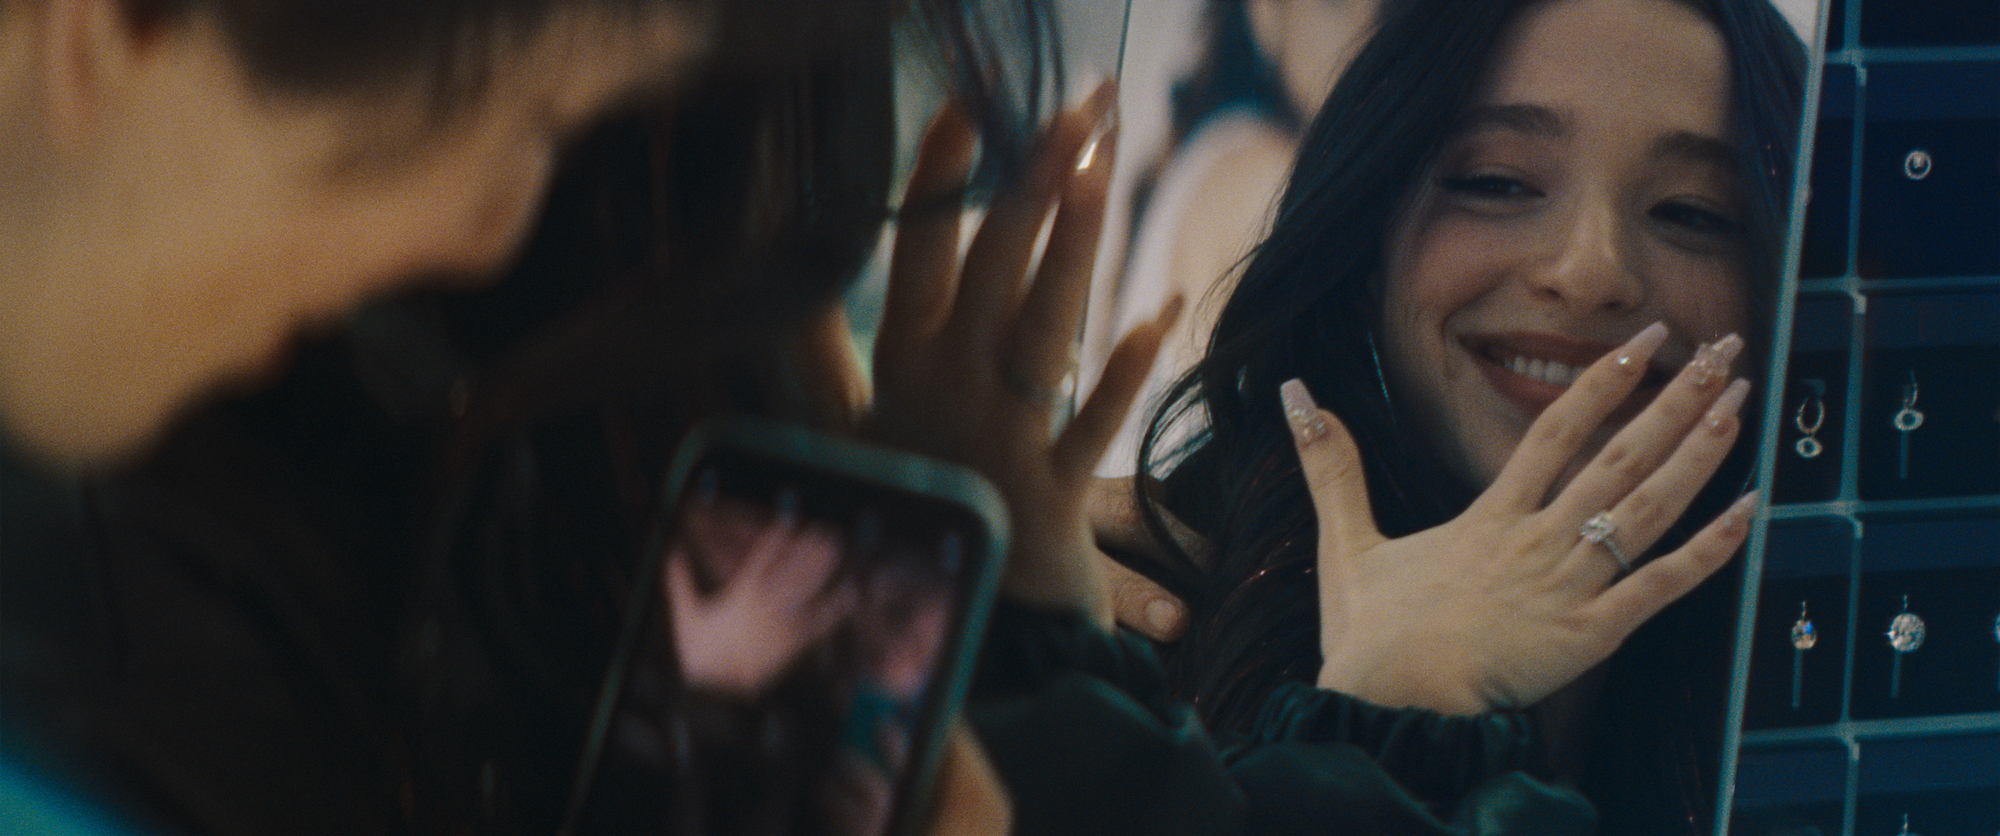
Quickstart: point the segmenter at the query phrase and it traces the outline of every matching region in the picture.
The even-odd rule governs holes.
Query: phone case
[[[885,833],[912,833],[924,823],[948,730],[963,700],[1009,543],[1005,507],[997,488],[971,469],[913,454],[876,447],[794,426],[736,415],[698,425],[682,442],[667,475],[648,545],[642,558],[620,640],[603,680],[582,751],[562,832],[574,832],[590,803],[612,729],[644,638],[642,632],[660,607],[657,592],[678,513],[700,466],[718,456],[740,456],[795,473],[801,482],[827,494],[887,492],[949,506],[971,521],[963,571],[955,575],[957,616],[946,633],[917,715],[905,769],[896,789]]]

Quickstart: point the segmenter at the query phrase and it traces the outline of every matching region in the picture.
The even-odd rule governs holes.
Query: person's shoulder
[[[1200,193],[1206,196],[1229,197],[1266,203],[1274,196],[1290,171],[1297,149],[1296,134],[1269,119],[1238,116],[1210,120],[1189,139],[1184,151]]]
[[[1295,147],[1290,137],[1268,122],[1241,125],[1224,136],[1212,136],[1215,144],[1193,179],[1176,246],[1176,274],[1184,290],[1197,298],[1209,297],[1212,286],[1232,275],[1240,260],[1268,233],[1280,195],[1291,170]]]

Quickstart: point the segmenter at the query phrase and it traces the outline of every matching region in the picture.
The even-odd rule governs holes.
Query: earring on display
[[[1923,425],[1925,414],[1915,408],[1919,394],[1919,388],[1913,369],[1909,373],[1909,380],[1904,389],[1901,409],[1893,416],[1892,425],[1900,432],[1898,479],[1908,479],[1910,434]]]
[[[1807,603],[1802,600],[1799,618],[1792,626],[1790,633],[1791,645],[1795,647],[1791,697],[1791,707],[1796,710],[1801,706],[1802,674],[1803,659],[1806,652],[1815,646],[1817,639],[1817,632],[1813,623],[1807,616]]]
[[[1889,644],[1895,654],[1892,660],[1892,679],[1890,693],[1891,698],[1898,698],[1900,693],[1900,671],[1903,656],[1921,647],[1925,638],[1925,623],[1920,617],[1909,611],[1908,595],[1903,595],[1903,611],[1892,619],[1887,635]]]
[[[1819,394],[1808,395],[1801,403],[1795,418],[1795,424],[1804,435],[1795,444],[1796,453],[1803,459],[1812,459],[1818,457],[1824,450],[1824,446],[1816,437],[1816,433],[1822,426],[1825,416],[1824,402]],[[1813,416],[1809,423],[1807,417],[1809,408]]]

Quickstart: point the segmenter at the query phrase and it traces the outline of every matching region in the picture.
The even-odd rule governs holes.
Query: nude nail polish
[[[1743,348],[1744,343],[1740,336],[1733,333],[1699,349],[1689,365],[1690,381],[1697,386],[1706,386],[1725,378],[1730,374],[1733,361]]]
[[[1750,389],[1749,380],[1739,377],[1719,396],[1705,416],[1705,424],[1711,433],[1721,435],[1726,432],[1737,417]]]
[[[1619,349],[1614,363],[1621,368],[1629,368],[1637,365],[1642,366],[1645,358],[1649,357],[1665,341],[1668,331],[1663,322],[1655,322],[1638,333]]]
[[[1317,406],[1301,380],[1294,378],[1281,384],[1280,393],[1286,418],[1302,445],[1314,442],[1326,433],[1326,425],[1319,415]]]
[[[1174,623],[1177,613],[1177,609],[1173,603],[1165,599],[1155,598],[1147,603],[1144,609],[1144,615],[1149,627],[1158,632],[1164,632]]]
[[[1721,519],[1723,531],[1739,535],[1745,533],[1753,516],[1761,506],[1761,491],[1754,490],[1743,495],[1726,510]]]

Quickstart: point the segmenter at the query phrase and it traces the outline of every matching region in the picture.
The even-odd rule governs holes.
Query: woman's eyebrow
[[[1547,137],[1561,137],[1569,131],[1568,120],[1555,110],[1540,105],[1528,104],[1507,104],[1476,107],[1467,112],[1454,132],[1461,136],[1487,130],[1500,129]]]
[[[1713,165],[1727,171],[1735,171],[1738,161],[1736,149],[1731,143],[1715,137],[1684,131],[1663,136],[1653,143],[1652,152],[1656,158],[1681,160],[1689,162]]]

